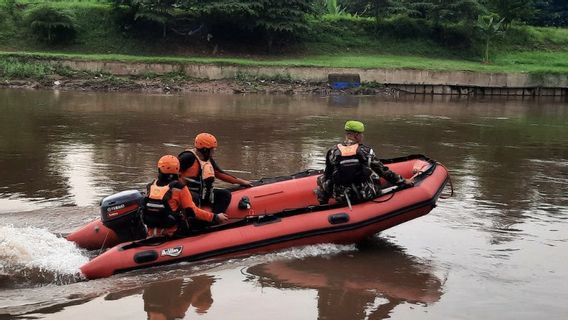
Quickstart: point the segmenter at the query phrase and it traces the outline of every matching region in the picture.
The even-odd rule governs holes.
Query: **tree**
[[[369,10],[373,13],[375,18],[376,18],[377,22],[382,18],[383,18],[387,15],[392,4],[390,0],[374,0],[370,2]]]
[[[484,55],[483,60],[486,64],[490,62],[489,53],[491,42],[493,39],[499,36],[503,33],[503,24],[504,18],[499,19],[494,15],[488,15],[484,16],[479,16],[476,26],[479,32],[484,43]]]
[[[485,12],[484,6],[477,0],[424,0],[420,1],[408,0],[404,0],[402,5],[406,8],[408,16],[425,19],[431,21],[436,25],[447,23],[461,23],[459,22],[473,23],[479,15]]]
[[[339,15],[345,13],[345,9],[338,4],[337,0],[327,0],[325,1],[326,9],[326,13],[328,14],[335,15]]]
[[[473,24],[479,15],[487,12],[481,1],[483,0],[342,0],[337,2],[349,13],[369,13],[374,16],[379,18],[394,15],[407,16],[413,18],[423,19],[431,21],[436,25],[449,22],[456,23],[466,21]]]
[[[296,35],[300,32],[307,31],[308,27],[307,26],[306,15],[311,12],[312,8],[310,1],[300,0],[294,0],[282,1],[274,0],[272,1],[265,1],[265,5],[259,16],[255,24],[255,27],[266,33],[270,50],[273,42],[275,38],[288,35]]]
[[[503,25],[505,30],[508,29],[511,23],[516,20],[525,21],[529,20],[534,13],[534,5],[533,0],[488,0],[487,6],[490,11],[500,16],[503,20]]]
[[[534,7],[536,11],[534,17],[529,21],[533,24],[541,26],[545,26],[568,27],[568,1],[564,0],[539,0],[535,2]]]
[[[401,0],[340,0],[336,3],[346,12],[351,14],[363,16],[370,16],[376,18],[378,21],[385,17],[386,17],[393,13],[399,5]]]
[[[25,24],[29,27],[31,31],[39,40],[44,41],[50,44],[67,42],[73,40],[76,34],[76,30],[73,15],[67,11],[63,10],[59,10],[46,5],[42,5],[31,9],[27,14],[25,18]]]
[[[479,15],[486,14],[486,8],[477,0],[458,0],[454,1],[450,1],[449,7],[449,13],[446,19],[451,22],[465,22],[466,24],[470,24],[474,23]]]
[[[254,32],[263,35],[270,51],[274,42],[298,35],[299,33],[307,30],[307,15],[313,12],[314,8],[311,0],[291,0],[285,1],[273,0],[187,0],[188,4],[206,24],[214,26],[221,32],[227,32],[234,33],[235,29],[245,32]]]
[[[143,20],[160,25],[162,30],[162,37],[165,38],[167,34],[167,29],[168,23],[173,17],[173,10],[175,9],[177,2],[176,0],[130,0],[130,6],[135,7],[136,11],[134,16],[134,20]]]

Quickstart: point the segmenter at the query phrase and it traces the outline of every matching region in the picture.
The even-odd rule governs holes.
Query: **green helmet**
[[[364,125],[362,122],[353,120],[352,120],[345,122],[345,131],[360,133],[363,133],[364,131]]]

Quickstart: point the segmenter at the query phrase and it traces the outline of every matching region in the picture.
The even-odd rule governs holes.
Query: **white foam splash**
[[[321,244],[311,245],[300,247],[289,248],[284,250],[266,254],[261,256],[255,256],[250,258],[257,260],[261,257],[263,257],[260,259],[266,262],[279,260],[298,259],[302,259],[310,257],[321,256],[335,255],[343,252],[356,251],[356,247],[354,244],[350,245],[343,245],[331,244],[327,243],[325,244]]]
[[[15,268],[19,268],[38,269],[44,271],[52,272],[56,274],[75,274],[79,272],[79,267],[89,260],[73,243],[68,241],[64,238],[60,238],[46,230],[32,227],[20,228],[16,228],[12,226],[0,226],[0,272],[4,273]]]
[[[4,198],[3,194],[0,200],[0,214],[14,212],[18,212],[29,211],[39,209],[47,206],[41,205],[37,202],[33,201],[34,199],[21,199],[17,198],[18,194],[9,198]]]
[[[348,245],[326,244],[318,244],[316,245],[311,245],[303,247],[295,248],[288,249],[281,252],[277,252],[269,255],[272,256],[273,254],[276,258],[283,257],[295,259],[301,259],[309,257],[321,256],[334,255],[344,252],[357,250],[355,244]]]

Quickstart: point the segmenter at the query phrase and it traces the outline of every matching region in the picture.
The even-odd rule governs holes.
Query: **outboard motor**
[[[142,219],[142,211],[144,200],[144,195],[140,192],[136,190],[128,190],[103,198],[101,202],[101,220],[104,225],[115,232],[122,241],[131,241],[146,238],[146,228]]]

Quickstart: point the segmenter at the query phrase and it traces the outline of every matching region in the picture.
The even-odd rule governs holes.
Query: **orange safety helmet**
[[[194,145],[196,149],[204,149],[202,148],[210,149],[215,148],[218,146],[216,138],[211,134],[207,133],[201,133],[196,136]]]
[[[159,159],[158,164],[158,168],[161,173],[166,174],[178,174],[180,169],[180,163],[177,157],[176,157],[172,155],[164,155]]]

